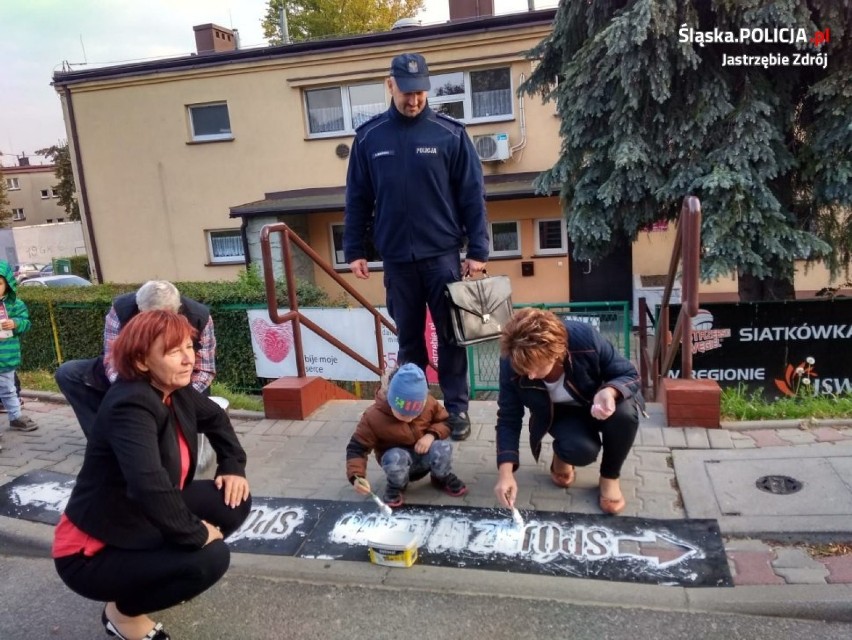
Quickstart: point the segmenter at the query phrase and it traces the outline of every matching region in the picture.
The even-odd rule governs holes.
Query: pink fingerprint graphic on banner
[[[256,317],[251,324],[251,333],[264,354],[271,362],[276,363],[282,362],[290,352],[293,345],[293,337],[292,322],[287,322],[280,325],[276,325]]]

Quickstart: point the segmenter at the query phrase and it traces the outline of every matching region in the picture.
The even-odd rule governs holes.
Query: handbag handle
[[[472,280],[475,279],[471,276],[469,271],[462,275],[462,281]],[[488,277],[487,270],[487,268],[483,268],[481,272],[480,273],[482,278]]]

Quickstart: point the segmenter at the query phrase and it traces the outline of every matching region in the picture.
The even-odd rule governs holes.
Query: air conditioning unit
[[[486,135],[474,136],[473,141],[479,159],[484,162],[489,161],[500,161],[509,159],[511,155],[509,145],[508,133],[495,133]]]

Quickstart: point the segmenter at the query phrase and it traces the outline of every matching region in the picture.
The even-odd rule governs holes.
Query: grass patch
[[[748,420],[852,418],[852,392],[841,395],[823,395],[815,396],[804,393],[797,396],[771,400],[766,399],[760,390],[750,392],[742,386],[735,389],[723,389],[721,399],[721,408],[722,418],[726,420]]]
[[[214,381],[211,394],[224,397],[230,402],[230,408],[235,409],[257,411],[263,411],[262,396],[233,392],[225,385]],[[36,370],[32,371],[18,371],[22,389],[50,392],[59,392],[52,372],[45,370]]]

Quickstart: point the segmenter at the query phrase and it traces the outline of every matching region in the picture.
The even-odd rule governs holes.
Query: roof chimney
[[[17,158],[19,167],[23,167],[30,166],[30,162],[29,157],[25,155],[22,155]]]
[[[225,51],[232,51],[236,49],[236,39],[232,30],[210,23],[199,25],[193,27],[195,34],[196,45],[198,54],[207,54]]]
[[[449,0],[449,12],[451,21],[491,16],[494,16],[493,0]]]

